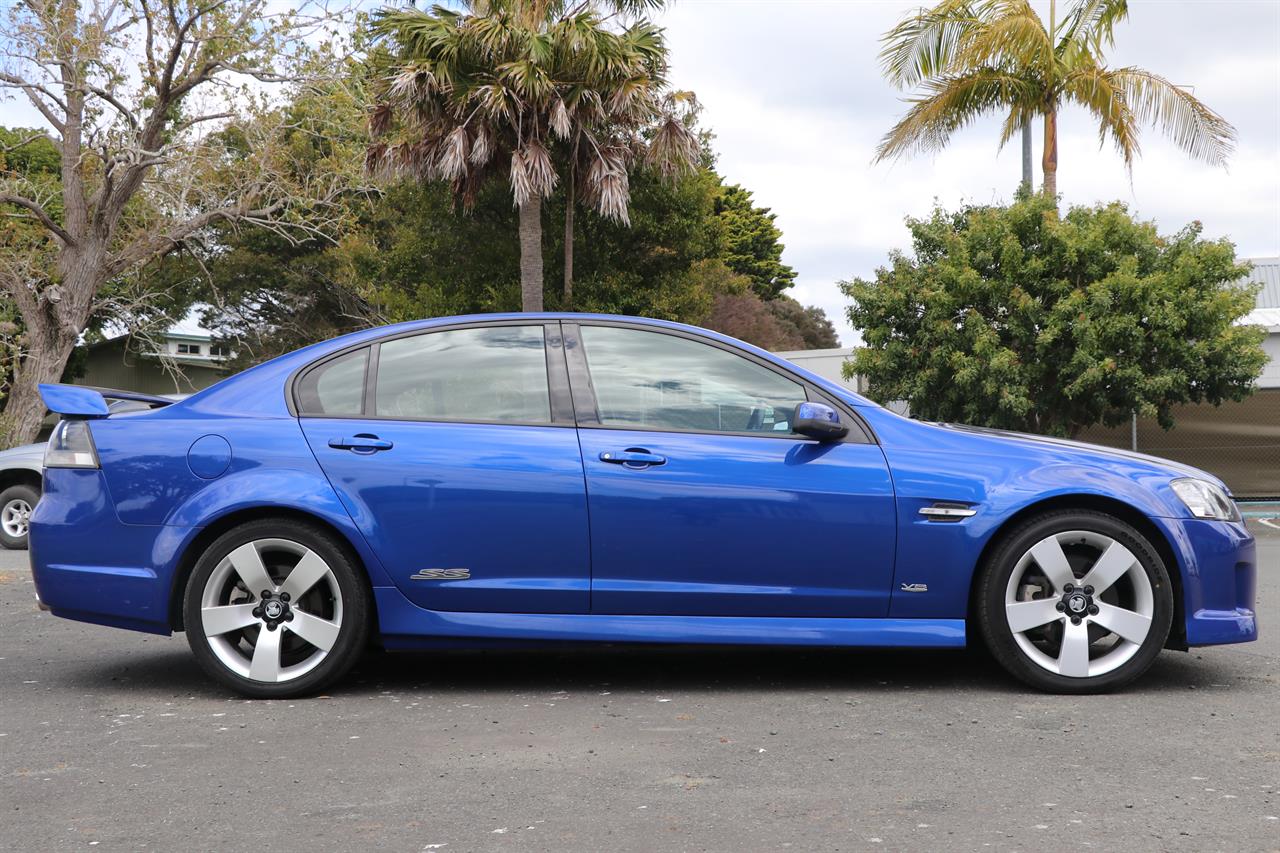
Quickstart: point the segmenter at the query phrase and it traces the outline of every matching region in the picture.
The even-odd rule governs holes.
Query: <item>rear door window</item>
[[[375,412],[377,416],[397,419],[541,424],[552,423],[544,328],[540,325],[518,326],[514,325],[441,331],[390,340],[381,343],[375,387]]]

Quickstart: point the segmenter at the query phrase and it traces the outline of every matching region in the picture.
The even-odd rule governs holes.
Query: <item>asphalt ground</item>
[[[380,655],[328,695],[303,701],[248,701],[230,696],[199,674],[183,637],[161,638],[64,621],[36,611],[24,552],[0,553],[0,849],[524,851],[789,850],[1280,850],[1280,532],[1250,520],[1260,539],[1259,643],[1164,653],[1142,681],[1119,695],[1052,697],[1021,688],[976,654],[952,652],[621,647]]]

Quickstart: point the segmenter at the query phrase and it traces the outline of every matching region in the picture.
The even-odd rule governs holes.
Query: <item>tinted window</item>
[[[713,346],[667,334],[620,328],[584,326],[581,331],[602,424],[616,426],[720,432],[789,432],[791,415],[797,403],[807,400],[803,386],[747,359]]]
[[[376,409],[379,416],[430,420],[507,421],[548,424],[551,419],[543,326],[505,326],[437,332],[388,341],[381,344],[376,383]]]
[[[300,411],[307,414],[344,415],[358,415],[362,413],[365,384],[366,367],[369,355],[367,347],[323,363],[306,373],[298,383],[297,400]]]

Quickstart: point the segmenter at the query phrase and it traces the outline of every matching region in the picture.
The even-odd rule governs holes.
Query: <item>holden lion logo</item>
[[[470,570],[466,568],[426,568],[418,571],[414,574],[410,576],[410,580],[439,580],[466,579],[470,578]]]

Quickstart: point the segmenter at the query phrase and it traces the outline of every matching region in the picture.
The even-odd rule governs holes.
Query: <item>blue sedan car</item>
[[[44,385],[44,400],[63,417],[47,447],[44,494],[31,519],[31,557],[41,605],[66,618],[161,634],[185,630],[197,661],[214,679],[250,697],[286,697],[310,693],[344,676],[371,642],[395,650],[470,643],[564,641],[942,647],[981,641],[1012,675],[1040,689],[1074,694],[1112,690],[1144,673],[1162,649],[1254,640],[1255,545],[1224,485],[1209,474],[1163,460],[1060,440],[909,420],[761,350],[715,333],[667,322],[585,314],[523,314],[434,319],[360,332],[276,358],[182,401],[126,417],[111,416],[97,390]]]

